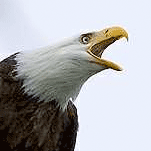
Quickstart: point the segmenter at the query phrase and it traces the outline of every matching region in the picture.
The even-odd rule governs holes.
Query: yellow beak
[[[111,44],[115,42],[115,41],[120,39],[124,37],[128,40],[128,34],[123,28],[119,27],[110,27],[112,28],[107,28],[102,30],[98,32],[95,32],[91,39],[91,41],[88,47],[87,53],[88,52],[92,57],[93,55],[93,60],[90,60],[96,63],[105,67],[105,68],[109,68],[119,71],[123,70],[122,69],[120,66],[115,63],[112,62],[101,58],[101,56],[104,50]]]

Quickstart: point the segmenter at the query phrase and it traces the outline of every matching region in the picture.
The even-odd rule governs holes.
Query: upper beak
[[[123,28],[119,27],[110,27],[112,28],[107,28],[95,33],[92,39],[87,52],[92,56],[93,56],[93,62],[94,62],[103,66],[106,68],[110,68],[118,71],[120,71],[123,69],[120,66],[112,62],[101,58],[103,52],[109,45],[113,43],[117,40],[121,39],[121,38],[125,37],[127,40],[128,42],[128,34]]]

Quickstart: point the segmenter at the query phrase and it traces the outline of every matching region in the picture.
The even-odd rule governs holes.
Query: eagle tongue
[[[117,40],[115,37],[113,37],[109,39],[101,42],[102,43],[98,43],[92,46],[91,51],[95,56],[96,54],[96,56],[101,58],[101,57],[103,53],[106,48]]]
[[[99,44],[95,44],[93,47],[92,45],[91,52],[98,57],[101,57],[102,53],[104,52],[105,48],[103,45]]]
[[[100,51],[100,52],[97,56],[101,58],[102,55],[105,49],[103,50]]]

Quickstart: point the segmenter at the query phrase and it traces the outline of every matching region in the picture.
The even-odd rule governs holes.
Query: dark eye
[[[89,37],[87,36],[83,37],[82,36],[82,40],[83,44],[88,44],[89,42]]]

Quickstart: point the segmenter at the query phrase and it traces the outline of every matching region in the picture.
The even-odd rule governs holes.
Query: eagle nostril
[[[108,31],[108,28],[105,32],[105,35]]]

